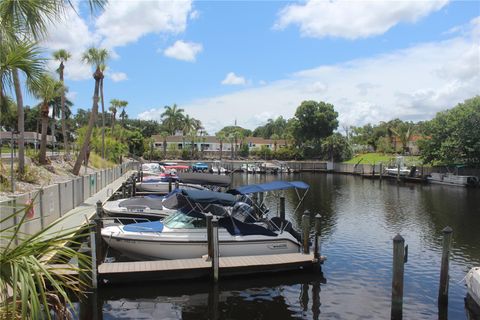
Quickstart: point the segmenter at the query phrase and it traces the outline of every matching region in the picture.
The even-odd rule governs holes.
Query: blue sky
[[[210,134],[237,120],[239,125],[252,129],[269,118],[278,116],[291,117],[300,103],[308,99],[333,103],[339,115],[341,125],[360,125],[399,117],[406,120],[422,120],[431,118],[436,113],[479,93],[480,83],[480,5],[478,1],[303,1],[299,2],[259,1],[111,1],[105,11],[90,17],[84,2],[76,3],[82,16],[68,11],[65,21],[50,28],[50,34],[43,44],[48,51],[64,48],[73,53],[73,58],[66,65],[66,82],[76,108],[91,108],[93,87],[90,69],[80,62],[81,53],[91,45],[107,47],[111,52],[105,83],[106,102],[113,98],[129,100],[128,113],[131,118],[159,119],[165,105],[176,103],[194,117],[199,118]],[[56,63],[50,62],[50,69],[54,69]]]

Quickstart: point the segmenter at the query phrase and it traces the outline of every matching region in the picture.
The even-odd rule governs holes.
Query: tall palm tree
[[[161,114],[162,120],[163,118],[163,123],[166,127],[171,135],[174,135],[176,130],[181,128],[182,121],[184,117],[184,109],[180,108],[179,109],[175,103],[172,107],[168,106],[165,106],[165,111]]]
[[[162,144],[163,146],[163,150],[164,158],[168,157],[167,156],[167,138],[169,134],[167,131],[163,131],[159,134],[162,136],[163,140]]]
[[[61,119],[62,129],[63,141],[65,152],[68,157],[69,153],[69,148],[67,132],[66,123],[66,119],[65,114],[66,116],[65,105],[65,89],[61,96]],[[66,49],[61,49],[54,52],[53,56],[56,61],[60,61],[59,69],[58,67],[57,71],[59,72],[60,81],[64,86],[64,63],[72,56]]]
[[[39,155],[39,161],[42,165],[47,163],[46,154],[47,137],[47,133],[49,118],[49,106],[53,100],[57,97],[61,96],[63,89],[63,84],[59,81],[57,81],[47,74],[43,74],[40,78],[40,81],[37,83],[28,83],[30,89],[35,97],[42,100],[40,111],[41,117],[41,141]],[[54,116],[52,112],[52,117]],[[54,138],[52,134],[52,139]]]
[[[24,42],[8,41],[4,37],[0,41],[0,105],[7,103],[5,99],[6,95],[5,90],[13,88],[16,96],[17,110],[17,130],[19,131],[18,140],[18,169],[20,173],[24,173],[24,119],[23,98],[21,88],[19,71],[21,71],[27,79],[33,82],[37,82],[43,71],[44,58],[40,58],[40,52],[34,43]]]
[[[278,134],[271,134],[273,135],[269,138],[274,141],[274,152],[278,151],[277,150],[277,147],[278,141],[280,138]]]
[[[104,92],[103,87],[104,81],[103,77],[100,82],[100,93],[101,97],[99,98],[101,99],[102,113],[102,159],[105,159],[105,117],[104,98]],[[106,64],[104,63],[100,65],[100,69],[102,73],[104,72],[106,68]]]
[[[389,129],[400,141],[402,145],[402,154],[406,154],[409,148],[408,143],[413,135],[413,125],[408,123],[401,123],[395,128],[389,128]]]
[[[83,144],[73,168],[73,173],[78,176],[81,166],[81,165],[85,158],[89,147],[90,139],[96,119],[98,112],[99,91],[100,87],[100,83],[104,76],[100,68],[101,65],[104,64],[108,57],[108,51],[105,49],[98,49],[93,47],[89,49],[84,53],[83,57],[83,61],[95,67],[95,71],[93,75],[95,82],[92,109],[89,120],[88,125]]]
[[[120,100],[116,99],[111,99],[110,101],[110,105],[109,110],[112,114],[112,134],[114,127],[116,118],[116,114],[118,110]]]

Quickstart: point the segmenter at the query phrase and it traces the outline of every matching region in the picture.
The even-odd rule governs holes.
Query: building
[[[35,146],[39,146],[41,141],[41,134],[36,132],[24,132],[24,140],[25,144],[32,144]],[[12,138],[12,133],[10,132],[0,132],[0,144],[6,143],[10,143],[10,142]],[[57,142],[55,137],[50,135],[47,135],[47,145],[52,145],[52,142],[55,143]],[[18,141],[19,134],[14,134],[13,137],[14,141]]]

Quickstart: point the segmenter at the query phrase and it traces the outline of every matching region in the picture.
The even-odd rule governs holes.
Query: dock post
[[[169,177],[169,194],[172,190],[172,179],[173,178]]]
[[[207,213],[206,215],[205,213],[206,218],[207,232],[207,261],[211,261],[213,258],[213,240],[212,236],[213,232],[212,227],[212,220],[213,216],[211,213]]]
[[[316,260],[319,265],[320,263],[320,250],[319,241],[321,234],[321,215],[319,214],[318,213],[315,217],[315,233],[314,252],[314,257]]]
[[[279,210],[280,216],[281,219],[285,220],[285,197],[282,195],[280,198],[280,206]]]
[[[400,182],[400,164],[398,164],[397,167],[397,182]]]
[[[219,224],[218,222],[218,218],[215,217],[215,219],[212,219],[212,245],[213,249],[212,266],[213,279],[215,283],[217,283],[219,279],[219,249],[218,228]]]
[[[383,165],[381,162],[380,164],[379,172],[380,176],[380,182],[382,180],[383,174]]]
[[[441,265],[440,280],[438,296],[438,306],[444,305],[448,305],[449,278],[449,260],[453,230],[451,227],[447,226],[442,230],[443,236],[443,244]]]
[[[90,268],[88,261],[89,260],[86,261],[82,259],[78,259],[78,266],[80,270],[79,275],[79,280],[80,284],[84,284],[89,286],[90,288],[93,283],[91,282],[92,278],[88,273],[88,270],[92,270],[93,272],[93,268]],[[83,245],[79,248],[78,252],[83,254],[89,257],[90,261],[92,261],[91,254],[91,249]]]
[[[100,200],[96,202],[96,215],[94,219],[95,221],[95,235],[96,249],[95,247],[96,255],[96,262],[97,266],[101,264],[104,253],[103,252],[102,239],[101,234],[101,230],[103,227],[103,221],[102,221],[104,210],[103,212],[102,203]]]
[[[310,225],[310,213],[307,209],[303,214],[302,218],[302,222],[303,240],[303,253],[305,254],[309,254],[309,245]]]
[[[141,170],[140,173],[140,182],[143,182],[143,176],[144,178],[143,170]]]
[[[122,198],[125,199],[126,197],[126,183],[124,182],[122,182],[121,191],[122,189]]]
[[[135,197],[136,195],[136,184],[137,178],[135,175],[132,180],[132,196]]]
[[[404,255],[405,257],[404,238],[398,233],[393,239],[393,270],[392,287],[391,310],[391,319],[397,320],[397,319],[401,320],[403,313],[403,291],[404,269]]]

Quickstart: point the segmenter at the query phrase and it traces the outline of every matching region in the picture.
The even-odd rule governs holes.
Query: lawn
[[[386,164],[395,162],[395,160],[398,155],[393,154],[373,153],[367,153],[363,154],[358,154],[353,158],[343,163],[356,164],[376,164],[380,163]],[[404,156],[406,166],[407,165],[418,165],[423,164],[419,156]]]

